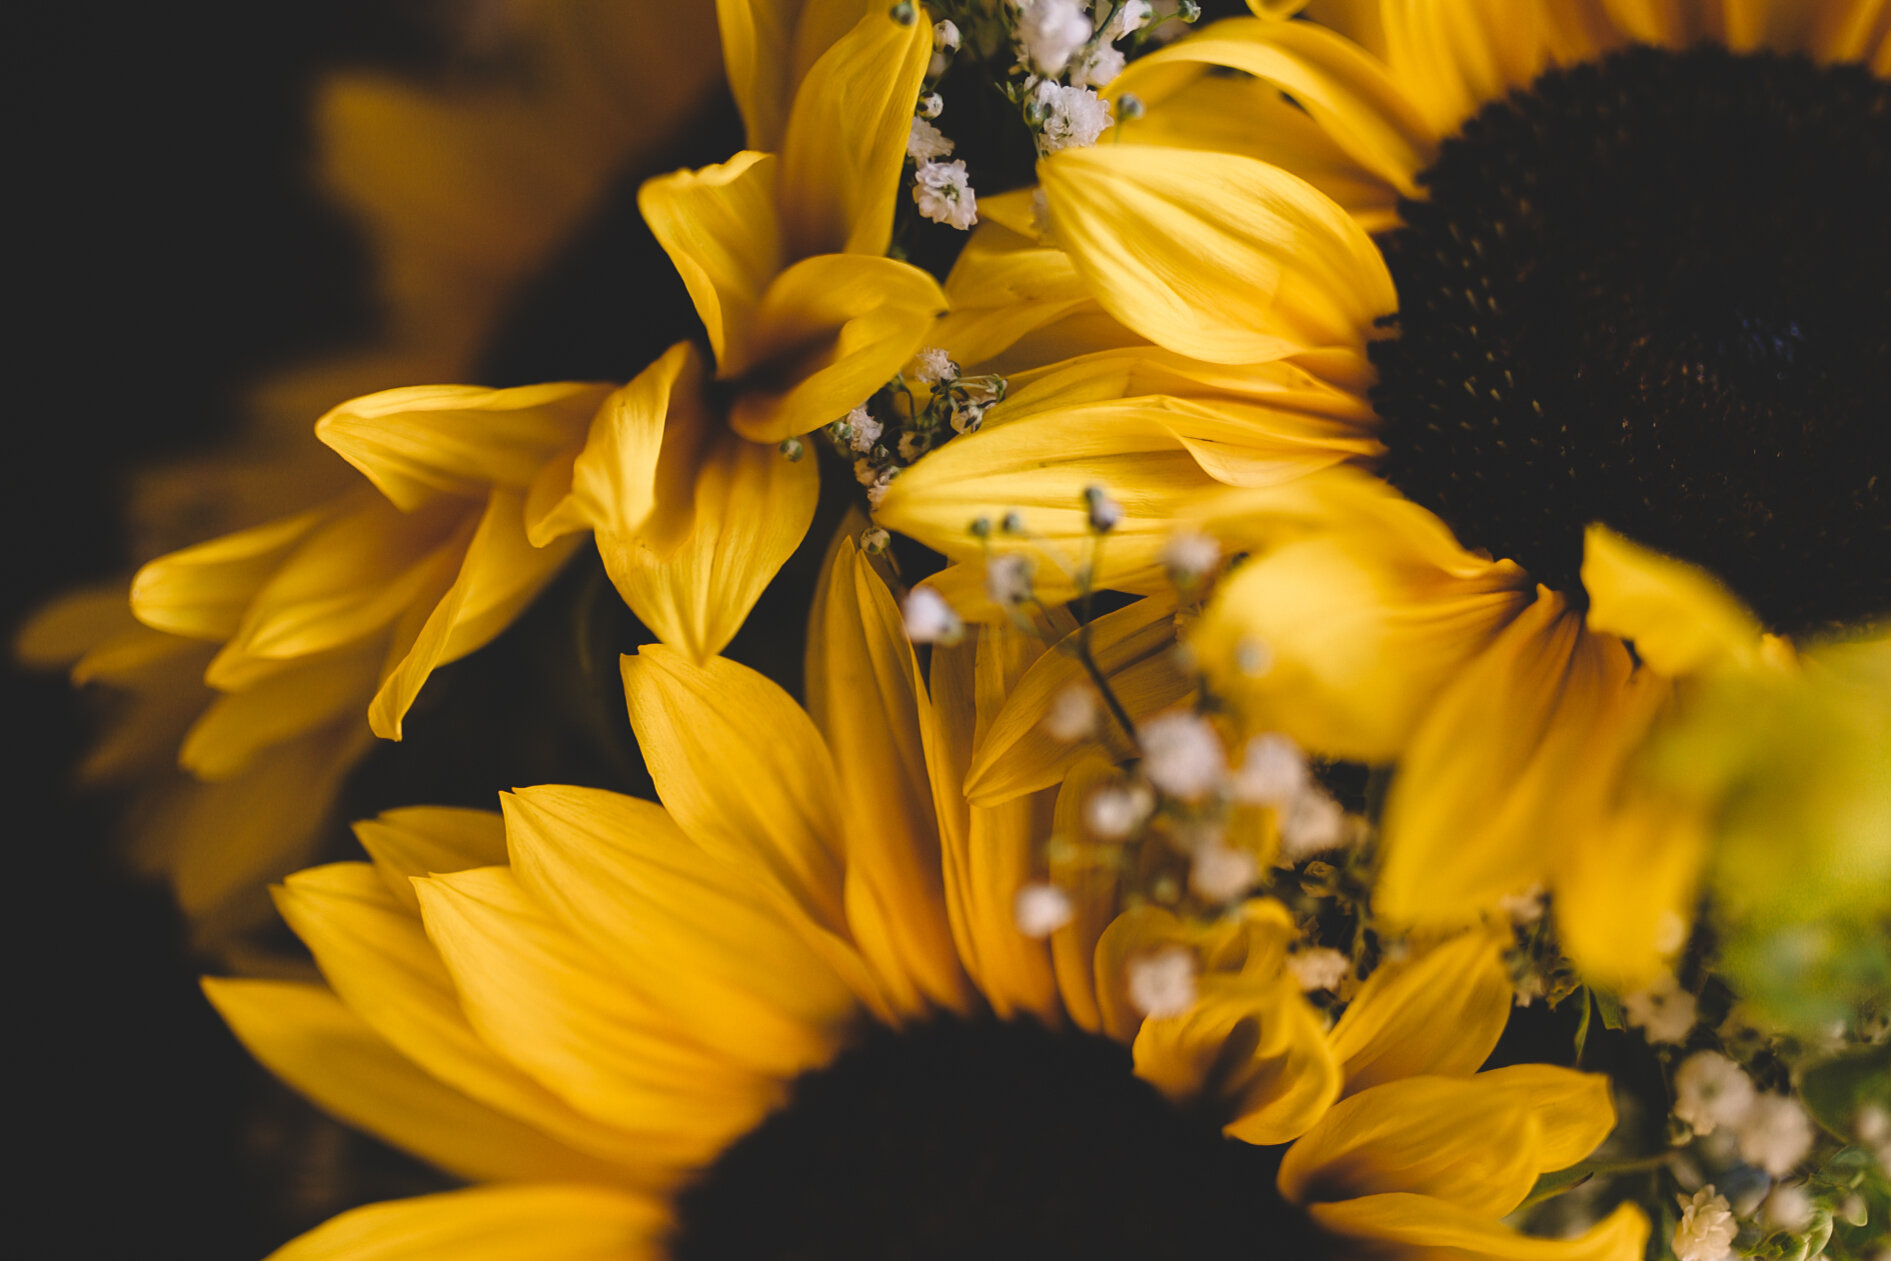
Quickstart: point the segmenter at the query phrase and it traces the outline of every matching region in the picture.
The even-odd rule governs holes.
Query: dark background
[[[365,256],[349,227],[313,193],[304,116],[312,76],[338,64],[424,67],[439,45],[426,9],[367,0],[216,0],[184,5],[15,0],[0,8],[7,173],[5,433],[5,632],[52,591],[120,570],[122,475],[142,462],[195,449],[235,426],[242,387],[264,372],[371,332]],[[10,938],[11,1149],[28,1176],[12,1175],[11,1256],[259,1258],[298,1229],[371,1191],[365,1181],[397,1183],[423,1175],[320,1120],[252,1065],[204,1004],[166,895],[120,877],[109,854],[109,807],[64,788],[90,724],[63,681],[0,670],[8,728]]]

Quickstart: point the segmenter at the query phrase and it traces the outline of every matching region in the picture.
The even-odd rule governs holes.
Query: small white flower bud
[[[880,555],[885,553],[890,544],[890,534],[886,529],[879,527],[869,527],[862,532],[859,542],[861,549],[870,555]]]
[[[933,29],[934,48],[946,52],[956,52],[961,46],[961,33],[955,23],[948,19],[935,22]]]
[[[948,646],[957,642],[963,635],[963,622],[944,598],[931,588],[917,587],[908,594],[903,603],[903,621],[909,640],[916,643],[940,643]]]
[[[951,154],[956,145],[931,123],[917,116],[912,119],[906,151],[909,158],[922,163]]]
[[[1021,553],[1009,553],[992,557],[987,563],[985,577],[985,590],[995,604],[1009,608],[1025,603],[1032,597],[1034,565],[1029,557]]]
[[[1066,742],[1074,742],[1089,737],[1096,732],[1100,715],[1099,699],[1093,687],[1085,683],[1075,683],[1066,687],[1055,696],[1042,721],[1045,731],[1054,739]]]
[[[1124,511],[1120,503],[1111,498],[1101,486],[1091,485],[1083,491],[1087,508],[1090,528],[1097,533],[1107,533],[1123,520]]]
[[[1171,535],[1161,553],[1162,562],[1172,582],[1181,587],[1190,587],[1214,570],[1221,557],[1220,545],[1212,536],[1185,529]]]
[[[1692,1197],[1676,1197],[1683,1211],[1674,1231],[1673,1246],[1677,1261],[1724,1261],[1732,1255],[1732,1243],[1739,1230],[1729,1203],[1710,1184],[1695,1192]]]
[[[1286,966],[1302,992],[1337,989],[1351,971],[1351,961],[1345,954],[1327,947],[1314,947],[1289,956]]]
[[[1745,1115],[1737,1122],[1740,1152],[1743,1158],[1776,1178],[1786,1176],[1810,1152],[1814,1137],[1811,1120],[1803,1107],[1788,1094],[1765,1093],[1756,1095]]]
[[[1190,889],[1207,902],[1220,903],[1231,901],[1245,893],[1256,883],[1260,866],[1252,853],[1229,845],[1217,836],[1199,845],[1191,857],[1189,883]]]
[[[1307,762],[1299,747],[1289,738],[1276,732],[1252,737],[1245,746],[1240,767],[1234,772],[1229,785],[1232,798],[1239,804],[1286,808],[1307,789],[1310,782]]]
[[[1804,1230],[1812,1221],[1814,1208],[1810,1195],[1803,1183],[1777,1185],[1767,1197],[1762,1207],[1763,1218],[1769,1226],[1796,1234]]]
[[[929,121],[937,118],[943,113],[944,103],[942,95],[937,92],[929,92],[919,98],[916,111],[918,117]]]
[[[1699,1051],[1680,1064],[1674,1079],[1675,1094],[1674,1115],[1690,1125],[1698,1135],[1708,1135],[1720,1126],[1738,1127],[1752,1108],[1756,1097],[1752,1083],[1743,1070],[1727,1056],[1711,1051]]]
[[[1014,901],[1014,921],[1020,932],[1030,938],[1039,939],[1047,937],[1070,922],[1075,912],[1069,895],[1057,886],[1046,883],[1032,883],[1024,886],[1019,890]]]
[[[1207,720],[1189,712],[1174,711],[1156,716],[1141,725],[1140,735],[1143,753],[1140,771],[1160,790],[1172,796],[1192,800],[1205,795],[1220,786],[1227,772],[1225,753],[1219,736]]]
[[[1083,818],[1086,828],[1100,840],[1119,841],[1129,838],[1147,821],[1155,805],[1153,795],[1145,784],[1138,781],[1122,784],[1102,786],[1091,793],[1084,803]]]
[[[1293,863],[1314,854],[1342,847],[1349,840],[1346,816],[1340,804],[1321,790],[1309,789],[1296,797],[1279,824],[1282,856]]]
[[[1697,1004],[1693,994],[1681,989],[1674,975],[1664,972],[1649,988],[1623,996],[1624,1011],[1629,1024],[1642,1028],[1648,1040],[1655,1043],[1679,1044],[1685,1041],[1696,1021]]]
[[[1197,995],[1197,965],[1193,952],[1182,946],[1170,945],[1131,957],[1126,964],[1128,996],[1133,1007],[1151,1019],[1170,1018],[1184,1014],[1195,1002]]]

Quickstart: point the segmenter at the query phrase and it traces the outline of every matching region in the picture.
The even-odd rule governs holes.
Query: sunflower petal
[[[745,151],[723,163],[692,171],[680,171],[648,180],[638,189],[638,209],[682,277],[718,362],[727,370],[730,364],[747,362],[752,321],[769,281],[783,264],[783,246],[774,197],[780,164],[773,154]]]
[[[749,865],[732,865],[699,847],[659,805],[598,790],[542,785],[502,797],[518,880],[602,957],[623,982],[642,991],[667,1011],[676,1037],[709,1045],[726,1061],[787,1074],[817,1062],[832,1049],[833,1030],[853,1014],[852,993],[803,943],[780,903],[768,894]]]
[[[326,654],[269,677],[244,690],[218,695],[189,729],[178,751],[178,764],[203,781],[224,781],[243,772],[262,749],[311,731],[347,716],[359,721],[358,708],[378,682],[380,654],[371,649]]]
[[[1306,348],[1361,346],[1378,317],[1396,309],[1396,295],[1378,248],[1345,211],[1303,181],[1268,164],[1244,157],[1147,146],[1117,145],[1063,150],[1039,164],[1055,230],[1106,311],[1159,345],[1209,361],[1235,363],[1281,358]]]
[[[932,54],[932,32],[926,21],[901,23],[877,4],[813,63],[797,88],[783,138],[779,204],[790,258],[844,252],[878,256],[884,254],[889,240],[914,103]]]
[[[1653,982],[1691,918],[1709,848],[1705,816],[1696,803],[1649,796],[1631,789],[1600,822],[1584,831],[1579,844],[1567,847],[1556,877],[1558,925],[1569,955],[1587,974],[1622,991],[1633,991]]]
[[[1382,911],[1397,922],[1443,925],[1466,922],[1534,883],[1551,884],[1562,856],[1587,842],[1626,755],[1633,750],[1667,689],[1662,682],[1634,668],[1619,640],[1590,633],[1559,596],[1546,590],[1442,693],[1412,740],[1387,801],[1384,826],[1385,856],[1379,885]]]
[[[1193,682],[1175,663],[1175,598],[1165,595],[1148,597],[1098,619],[1086,629],[1072,632],[1036,661],[1012,691],[976,750],[963,790],[976,804],[993,805],[1061,782],[1077,762],[1103,754],[1118,762],[1135,754],[1126,735],[1108,715],[1100,717],[1099,740],[1060,741],[1040,729],[1045,715],[1059,694],[1073,687],[1085,689],[1095,698],[1095,690],[1077,655],[1079,638],[1086,638],[1089,653],[1134,722],[1183,702],[1193,692]]]
[[[1387,1193],[1350,1200],[1309,1205],[1308,1213],[1321,1230],[1355,1242],[1365,1249],[1396,1249],[1396,1256],[1414,1261],[1638,1261],[1642,1256],[1650,1228],[1642,1213],[1632,1205],[1621,1205],[1602,1222],[1575,1239],[1555,1240],[1523,1236],[1483,1214],[1474,1213],[1433,1197],[1408,1193]]]
[[[816,592],[809,628],[808,709],[832,749],[845,802],[849,920],[880,974],[890,982],[903,977],[936,1004],[961,1007],[968,999],[944,908],[938,828],[928,777],[918,711],[919,668],[904,634],[900,610],[887,586],[844,525],[830,549]],[[862,920],[869,915],[876,924],[873,932],[862,933]],[[876,957],[873,941],[883,942],[888,953]]]
[[[1382,64],[1345,38],[1311,23],[1278,23],[1236,18],[1205,28],[1200,34],[1143,58],[1112,86],[1112,91],[1142,92],[1141,79],[1171,79],[1178,63],[1204,63],[1242,71],[1274,86],[1297,102],[1350,157],[1407,196],[1419,195],[1415,177],[1430,164],[1440,133],[1412,106],[1396,78]]]
[[[383,812],[375,818],[354,823],[352,829],[395,899],[416,916],[420,909],[411,878],[507,863],[506,835],[502,816],[495,811],[448,807],[406,807]]]
[[[878,256],[828,254],[802,260],[782,272],[770,283],[757,310],[747,360],[733,363],[734,372],[751,372],[731,409],[730,423],[737,433],[757,443],[778,443],[840,419],[879,389],[921,348],[946,304],[945,294],[931,276],[910,264]]]
[[[667,552],[660,550],[647,531],[634,539],[600,531],[598,542],[608,575],[628,605],[664,641],[699,661],[709,661],[731,641],[764,589],[804,537],[818,496],[818,469],[814,460],[790,461],[774,450],[723,435],[705,456],[695,482],[694,516],[685,535]]]
[[[129,595],[131,611],[141,623],[170,634],[217,643],[235,634],[252,599],[296,547],[334,515],[330,509],[316,509],[182,549],[147,563],[133,577]]]
[[[629,1177],[654,1173],[640,1137],[581,1113],[492,1049],[469,1025],[451,977],[417,919],[386,888],[380,876],[368,864],[346,863],[300,871],[274,890],[281,916],[307,945],[337,996],[395,1049],[442,1082],[581,1151],[619,1164]]]
[[[514,1187],[478,1187],[364,1206],[345,1212],[272,1253],[267,1261],[656,1261],[665,1254],[659,1240],[669,1225],[668,1209],[659,1199],[589,1187],[538,1184]]]
[[[629,988],[606,960],[548,916],[523,890],[507,868],[493,867],[417,879],[415,884],[428,934],[452,977],[469,1021],[486,1043],[584,1113],[641,1135],[653,1160],[705,1163],[776,1101],[772,1078],[751,1074],[712,1053]],[[790,1043],[770,1039],[805,1031],[792,1021],[747,1030],[756,1044],[786,1059]],[[803,1059],[788,1072],[824,1061],[829,1048],[802,1043]],[[671,961],[677,972],[686,972],[695,959]]]
[[[407,387],[385,391],[339,405],[316,422],[316,436],[357,468],[399,508],[410,512],[437,495],[482,496],[495,485],[524,490],[545,461],[574,442],[611,387],[601,384],[569,382],[502,389],[452,385]]]
[[[1591,524],[1585,534],[1581,579],[1590,599],[1588,623],[1594,630],[1616,634],[1633,644],[1636,654],[1654,669],[1671,676],[1684,675],[1717,663],[1752,664],[1759,652],[1762,628],[1745,606],[1706,571],[1639,545],[1599,524]]]
[[[783,690],[756,672],[722,657],[698,664],[662,645],[649,645],[621,661],[631,721],[662,801],[685,833],[731,870],[757,867],[817,924],[842,926],[839,787],[831,755],[814,722]]]
[[[580,544],[579,537],[566,537],[537,549],[528,542],[524,526],[522,497],[515,491],[494,490],[476,528],[452,586],[430,612],[415,639],[380,682],[368,712],[370,725],[379,737],[401,740],[403,718],[434,670],[479,649],[503,631],[555,575]]]
[[[1383,965],[1367,980],[1330,1034],[1330,1047],[1343,1066],[1346,1096],[1385,1082],[1424,1075],[1468,1076],[1477,1070],[1497,1044],[1510,1013],[1512,989],[1496,938],[1476,931],[1465,933],[1407,963]]]
[[[273,1073],[338,1118],[460,1176],[479,1180],[558,1179],[610,1183],[621,1182],[624,1172],[609,1163],[568,1149],[529,1124],[488,1108],[433,1077],[396,1050],[324,986],[271,980],[204,978],[204,993],[245,1047]]]

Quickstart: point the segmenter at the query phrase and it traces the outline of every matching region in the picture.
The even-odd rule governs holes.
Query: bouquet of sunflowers
[[[385,338],[273,383],[241,445],[148,479],[139,502],[161,550],[126,580],[63,597],[25,624],[15,651],[104,695],[107,725],[81,773],[121,794],[127,857],[168,885],[191,926],[209,1001],[254,1057],[321,1108],[438,1168],[437,1191],[358,1206],[281,1246],[279,1260],[1290,1256],[1318,1261],[1887,1261],[1891,1248],[1891,6],[1869,0],[731,0],[498,0],[466,8],[454,75],[339,77],[317,101],[329,185],[378,241]],[[640,344],[535,347],[531,283],[577,238],[633,251]],[[535,750],[540,783],[493,782],[476,754],[394,783],[398,805],[351,818],[351,787],[389,746],[464,750],[509,741]]]

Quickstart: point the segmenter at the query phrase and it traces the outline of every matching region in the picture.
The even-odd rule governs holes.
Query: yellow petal
[[[1252,158],[1147,146],[1109,145],[1061,151],[1040,164],[1055,231],[1106,310],[1159,345],[1203,359],[1232,363],[1281,358],[1304,348],[1363,346],[1377,318],[1396,309],[1396,294],[1377,247],[1347,213],[1302,180]]]
[[[1059,783],[1079,761],[1103,754],[1117,763],[1136,754],[1125,733],[1107,712],[1076,652],[1080,640],[1087,640],[1091,655],[1134,722],[1183,702],[1193,692],[1193,681],[1175,662],[1175,598],[1165,595],[1146,598],[1095,620],[1086,629],[1073,632],[1038,659],[1009,696],[975,753],[963,790],[977,803],[989,805]],[[1042,729],[1043,719],[1058,695],[1073,687],[1086,690],[1099,707],[1100,738],[1067,742],[1055,739]]]
[[[968,998],[944,908],[938,826],[933,807],[918,716],[918,666],[904,633],[901,612],[884,580],[852,540],[851,520],[838,532],[817,585],[809,626],[808,709],[832,752],[844,801],[849,919],[879,974],[944,1006],[961,1007]],[[875,920],[876,931],[862,932],[862,920]],[[886,954],[871,949],[874,941],[884,942]]]
[[[778,150],[793,95],[792,67],[785,51],[792,47],[795,24],[803,6],[778,0],[716,0],[717,15],[728,85],[740,109],[751,148]]]
[[[1513,992],[1496,937],[1481,931],[1466,932],[1408,962],[1384,964],[1367,980],[1330,1034],[1329,1044],[1343,1067],[1346,1095],[1386,1082],[1423,1075],[1467,1076],[1475,1072],[1493,1050],[1508,1020]]]
[[[781,233],[776,211],[775,189],[779,166],[775,156],[748,150],[721,164],[652,178],[639,188],[638,208],[682,277],[720,365],[747,362],[752,319],[768,282],[783,265]]]
[[[592,383],[559,383],[498,390],[472,386],[417,386],[389,390],[342,404],[317,420],[316,436],[362,472],[395,505],[410,512],[438,494],[482,496],[495,485],[524,489],[547,459],[574,442],[611,387]]]
[[[1527,1195],[1540,1169],[1535,1150],[1536,1128],[1527,1109],[1516,1106],[1503,1090],[1485,1090],[1479,1078],[1416,1077],[1387,1082],[1360,1092],[1334,1105],[1288,1151],[1279,1170],[1280,1191],[1298,1205],[1398,1192],[1436,1197],[1468,1212],[1493,1219],[1512,1211]]]
[[[1763,630],[1746,607],[1710,574],[1696,566],[1643,547],[1599,524],[1590,524],[1585,534],[1581,581],[1590,598],[1588,624],[1595,630],[1616,634],[1631,642],[1637,655],[1655,670],[1674,677],[1720,663],[1750,664],[1758,658]]]
[[[880,256],[886,252],[915,101],[932,54],[932,31],[924,20],[897,21],[883,6],[876,5],[814,62],[798,86],[782,143],[779,203],[789,258],[843,252]]]
[[[251,600],[242,621],[206,677],[213,686],[235,687],[260,663],[310,655],[346,644],[385,629],[415,602],[445,591],[477,521],[465,500],[445,499],[408,514],[382,502],[365,504],[307,535]]]
[[[1554,879],[1558,927],[1570,957],[1585,974],[1624,992],[1642,988],[1654,981],[1691,920],[1710,843],[1707,813],[1692,801],[1680,801],[1632,790],[1564,851]]]
[[[722,375],[746,374],[730,415],[731,427],[753,442],[775,444],[840,419],[879,389],[921,348],[947,301],[933,277],[909,264],[877,256],[831,254],[809,258],[785,270],[770,283],[758,308],[746,359],[721,364]]]
[[[347,649],[296,663],[296,667],[271,676],[242,691],[219,695],[190,728],[178,752],[178,765],[207,782],[228,779],[243,772],[260,750],[348,717],[359,723],[359,709],[377,683],[380,653]]]
[[[1293,172],[1344,208],[1366,230],[1375,234],[1399,227],[1397,212],[1398,185],[1350,156],[1316,120],[1267,80],[1201,72],[1155,101],[1139,88],[1146,110],[1143,118],[1119,122],[1114,134],[1125,142],[1241,154]],[[981,198],[979,209],[983,216],[987,205]],[[1151,81],[1155,76],[1143,74],[1135,77]]]
[[[162,865],[167,868],[178,903],[190,916],[207,918],[265,882],[299,868],[311,858],[318,831],[344,775],[372,741],[372,736],[353,722],[326,727],[260,752],[242,774],[216,784],[190,784],[140,822],[140,829],[172,838]]]
[[[400,1052],[440,1081],[581,1151],[623,1166],[626,1178],[653,1176],[643,1138],[581,1113],[509,1061],[500,1057],[468,1023],[451,977],[417,919],[388,890],[370,865],[349,863],[297,872],[274,891],[282,917],[312,951],[323,975],[346,1006]]]
[[[622,986],[633,988],[669,1013],[675,1038],[713,1048],[724,1061],[783,1076],[821,1062],[832,1052],[835,1029],[855,1012],[849,988],[804,945],[785,909],[763,889],[753,862],[732,866],[700,848],[660,806],[600,790],[541,785],[502,797],[518,879],[544,907],[609,964]]]
[[[1463,551],[1438,519],[1365,476],[1333,472],[1228,497],[1206,525],[1233,549],[1264,549],[1225,579],[1189,638],[1196,657],[1224,692],[1240,699],[1245,717],[1257,726],[1279,730],[1318,752],[1370,762],[1398,757],[1437,693],[1526,603],[1524,572],[1508,562],[1488,562]]]
[[[1575,1239],[1551,1240],[1520,1235],[1490,1217],[1469,1212],[1433,1197],[1404,1193],[1390,1193],[1353,1200],[1311,1205],[1308,1214],[1322,1231],[1356,1242],[1361,1249],[1395,1250],[1395,1256],[1412,1261],[1639,1261],[1648,1237],[1648,1223],[1636,1206],[1623,1204],[1601,1223]]]
[[[1416,175],[1430,165],[1440,131],[1431,126],[1409,102],[1397,79],[1380,63],[1346,39],[1309,22],[1277,23],[1237,18],[1207,27],[1198,35],[1144,57],[1112,86],[1112,92],[1142,92],[1146,78],[1153,89],[1172,76],[1177,63],[1197,62],[1236,69],[1273,85],[1299,103],[1348,155],[1408,197],[1418,195]]]
[[[1095,304],[1087,286],[1063,250],[1046,247],[995,222],[980,222],[954,265],[944,288],[951,312],[940,321],[933,335],[936,344],[949,348],[962,367],[973,370],[1029,333]],[[978,206],[982,216],[989,220],[990,205],[983,198]]]
[[[1061,1000],[1072,1023],[1090,1032],[1102,1032],[1103,1019],[1097,993],[1096,948],[1117,910],[1120,879],[1114,863],[1094,859],[1110,850],[1096,848],[1096,838],[1088,836],[1081,820],[1082,807],[1090,792],[1117,773],[1114,765],[1100,759],[1090,759],[1073,768],[1058,791],[1052,835],[1070,841],[1090,841],[1091,862],[1080,858],[1051,873],[1072,900],[1072,921],[1051,935],[1052,961]]]
[[[668,1209],[661,1199],[587,1187],[539,1184],[515,1187],[480,1187],[370,1205],[345,1212],[272,1253],[265,1261],[659,1261],[664,1252],[659,1241],[670,1225]]]
[[[641,1136],[650,1158],[687,1167],[709,1161],[733,1137],[753,1125],[775,1100],[776,1079],[751,1074],[713,1054],[662,1011],[631,990],[605,959],[547,915],[521,888],[507,868],[492,867],[418,879],[415,883],[428,935],[453,978],[469,1021],[485,1042],[581,1111]],[[758,1045],[797,1027],[779,1022],[748,1031]],[[696,959],[686,956],[668,961],[671,970],[693,979]],[[798,1068],[825,1061],[827,1047],[810,1050]],[[783,1054],[787,1048],[775,1042],[768,1050]]]
[[[1278,901],[1251,902],[1238,923],[1196,937],[1206,964],[1197,1001],[1181,1016],[1143,1019],[1133,1045],[1137,1074],[1182,1106],[1212,1103],[1227,1135],[1264,1146],[1289,1141],[1304,1132],[1332,1103],[1340,1087],[1339,1066],[1327,1046],[1319,1018],[1284,971],[1285,946],[1295,933],[1290,916]],[[1157,916],[1129,934],[1153,941],[1164,935],[1164,921]],[[1113,928],[1098,945],[1099,965],[1107,952],[1127,958]]]
[[[207,978],[202,982],[207,997],[246,1048],[270,1070],[334,1116],[462,1177],[481,1180],[552,1179],[619,1183],[625,1172],[609,1163],[575,1152],[528,1125],[489,1108],[436,1079],[401,1054],[323,986],[284,981]]]
[[[542,547],[570,531],[594,529],[602,539],[627,539],[645,533],[661,551],[693,521],[693,492],[703,445],[712,426],[702,394],[703,374],[700,358],[693,344],[679,342],[625,386],[612,393],[595,412],[584,442],[567,469],[561,461],[548,464],[533,485],[526,507],[526,531],[533,546]]]
[[[1563,853],[1587,843],[1624,758],[1635,747],[1667,688],[1645,671],[1637,673],[1619,640],[1590,633],[1559,596],[1546,590],[1441,694],[1411,743],[1388,797],[1384,825],[1384,858],[1379,887],[1381,911],[1396,922],[1441,925],[1464,923],[1535,883],[1549,883]]]
[[[373,819],[354,822],[352,829],[395,899],[417,916],[420,910],[411,877],[507,863],[506,833],[501,815],[494,811],[447,807],[409,807],[385,811]]]
[[[316,509],[189,547],[145,564],[133,579],[130,591],[131,610],[143,624],[168,633],[215,642],[235,634],[252,599],[297,546],[333,516],[332,510]]]
[[[524,527],[522,498],[516,491],[494,490],[476,528],[452,586],[428,614],[416,638],[381,681],[369,709],[369,722],[378,736],[399,741],[404,716],[433,670],[479,649],[503,631],[556,574],[579,544],[576,537],[555,540],[541,549],[529,544]]]
[[[727,868],[753,868],[784,891],[818,924],[841,926],[841,829],[837,780],[831,756],[814,722],[778,686],[752,670],[719,657],[698,665],[662,645],[650,645],[623,659],[623,675],[631,721],[662,801],[683,831]]]
[[[1500,99],[1532,82],[1556,61],[1591,60],[1599,50],[1582,38],[1583,26],[1558,15],[1557,10],[1581,7],[1556,0],[1466,0],[1449,6],[1387,5],[1384,25],[1388,66],[1412,102],[1438,134],[1448,134],[1490,100]]]
[[[818,497],[819,479],[816,460],[790,461],[778,452],[724,434],[704,459],[695,482],[694,517],[685,536],[666,552],[645,532],[631,539],[601,530],[596,539],[608,574],[628,605],[661,639],[699,661],[707,661],[726,646],[740,628],[759,595],[804,537]]]
[[[1543,1172],[1565,1168],[1588,1156],[1612,1130],[1615,1118],[1607,1077],[1534,1063],[1466,1077],[1413,1077],[1383,1082],[1339,1102],[1286,1154],[1278,1174],[1281,1193],[1300,1205],[1402,1191],[1437,1198],[1473,1214],[1495,1218],[1515,1210]]]

